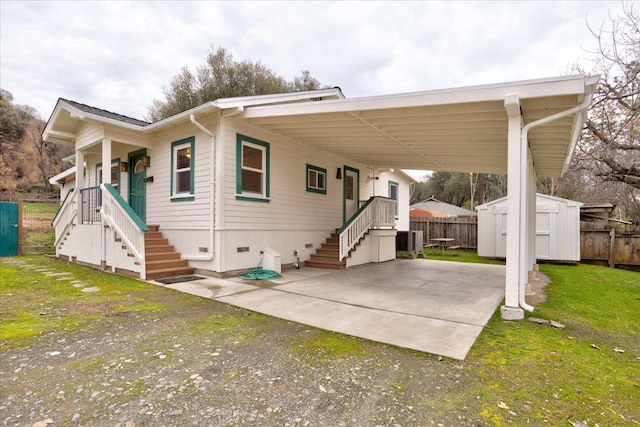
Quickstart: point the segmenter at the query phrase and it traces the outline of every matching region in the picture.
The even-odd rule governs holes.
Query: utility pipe
[[[583,102],[578,105],[564,111],[539,119],[524,126],[521,131],[521,140],[523,153],[527,153],[528,148],[529,148],[528,135],[529,130],[536,127],[556,120],[580,111],[588,107],[591,101],[591,96],[586,96]],[[519,281],[519,303],[522,308],[530,312],[534,311],[534,307],[526,303],[525,298],[525,284],[523,281]],[[520,164],[521,170],[526,170],[527,155],[521,155]],[[526,212],[526,197],[520,197],[520,212]],[[518,260],[523,266],[522,260]]]
[[[212,260],[215,254],[214,241],[215,215],[215,176],[216,172],[215,159],[216,139],[215,135],[211,132],[195,119],[195,115],[190,113],[190,121],[203,132],[209,136],[210,140],[210,157],[211,171],[210,184],[211,188],[210,193],[211,219],[209,238],[209,254],[206,256],[191,256],[187,258],[190,260],[200,260],[205,261]],[[195,164],[194,166],[194,172],[195,170]]]

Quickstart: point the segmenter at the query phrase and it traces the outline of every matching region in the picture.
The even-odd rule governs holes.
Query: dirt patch
[[[545,291],[546,286],[550,283],[550,279],[543,273],[539,271],[529,273],[528,282],[526,288],[526,292],[525,299],[527,303],[533,306],[536,306],[546,301],[547,299]]]
[[[0,424],[7,426],[31,426],[40,421],[53,420],[51,425],[92,426],[220,426],[253,425],[309,426],[438,425],[476,426],[480,423],[478,408],[460,407],[442,403],[446,394],[453,392],[463,393],[470,381],[470,374],[461,363],[318,330],[239,309],[215,302],[159,288],[152,298],[156,302],[166,303],[167,309],[157,312],[122,312],[103,316],[76,332],[58,331],[39,336],[31,345],[3,352],[0,370]]]

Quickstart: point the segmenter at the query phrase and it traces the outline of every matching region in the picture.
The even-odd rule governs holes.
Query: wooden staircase
[[[182,259],[179,253],[174,250],[174,246],[170,245],[159,229],[159,225],[148,225],[149,231],[145,233],[145,257],[146,277],[148,280],[185,275],[193,274],[193,268],[189,267],[187,261]]]
[[[348,256],[341,261],[339,259],[339,234],[336,232],[331,234],[321,246],[321,247],[317,249],[315,254],[312,254],[310,260],[305,261],[305,266],[308,267],[330,269],[335,269],[337,270],[346,268],[346,260]],[[356,250],[360,243],[366,236],[369,233],[367,233],[350,252],[349,255]]]

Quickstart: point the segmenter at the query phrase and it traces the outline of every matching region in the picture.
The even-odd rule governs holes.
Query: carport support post
[[[526,249],[524,244],[526,225],[525,217],[526,213],[527,175],[527,149],[523,147],[522,134],[522,119],[518,93],[505,96],[505,107],[508,117],[508,163],[507,202],[507,255],[505,287],[505,305],[501,307],[501,317],[506,320],[518,320],[524,318],[524,311],[519,304],[520,283],[524,280],[526,257]]]

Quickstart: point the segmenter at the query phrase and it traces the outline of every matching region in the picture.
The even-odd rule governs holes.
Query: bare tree
[[[627,198],[624,202],[629,210],[628,216],[640,222],[640,211],[637,211],[637,199],[640,195],[640,15],[633,9],[633,5],[625,5],[619,16],[610,18],[608,23],[597,29],[589,28],[597,42],[592,73],[601,75],[601,79],[595,93],[588,114],[585,128],[572,165],[574,172],[586,172],[596,178],[595,186],[604,186],[604,182],[616,183],[630,189],[615,192]],[[561,183],[558,191],[563,192]]]

